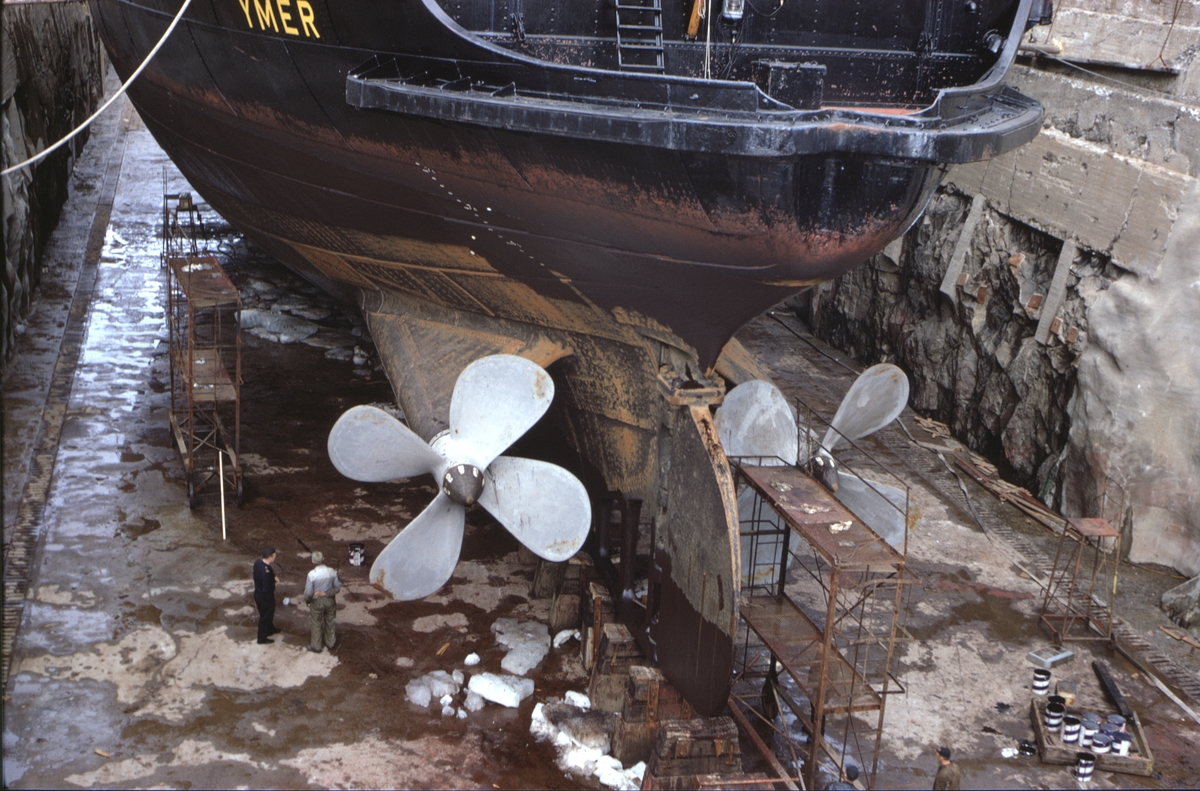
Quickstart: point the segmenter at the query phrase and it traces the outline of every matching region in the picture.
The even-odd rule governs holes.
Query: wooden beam
[[[941,284],[940,291],[951,299],[953,303],[958,303],[957,288],[959,276],[963,269],[965,262],[965,258],[970,248],[970,244],[986,204],[986,199],[981,194],[975,194],[972,198],[969,210],[953,252],[950,262]]]
[[[1038,326],[1035,335],[1035,340],[1042,345],[1047,345],[1055,317],[1065,297],[1065,291],[1071,265],[1077,253],[1077,246],[1069,240],[1065,240],[1056,263],[1049,293],[1042,304]]]

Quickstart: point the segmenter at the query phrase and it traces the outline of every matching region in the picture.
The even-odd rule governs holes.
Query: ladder
[[[616,10],[618,62],[621,70],[661,73],[665,72],[663,41],[661,0],[617,0]]]

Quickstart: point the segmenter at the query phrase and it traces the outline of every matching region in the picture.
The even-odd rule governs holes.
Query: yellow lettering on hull
[[[245,18],[249,29],[271,30],[277,34],[282,26],[282,32],[290,36],[313,38],[317,39],[321,37],[315,22],[315,12],[309,0],[237,0]],[[299,27],[291,24],[293,17],[298,17]],[[250,13],[253,2],[254,14]]]

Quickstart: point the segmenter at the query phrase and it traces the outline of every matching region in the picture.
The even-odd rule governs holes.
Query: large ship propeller
[[[342,414],[329,435],[328,450],[336,469],[351,479],[367,482],[390,481],[430,473],[441,486],[435,499],[383,549],[371,567],[369,579],[401,600],[419,599],[435,592],[450,578],[458,560],[465,528],[466,508],[478,502],[535,554],[550,561],[564,561],[576,553],[588,534],[592,513],[586,490],[575,476],[557,465],[530,459],[499,456],[543,416],[553,399],[554,387],[550,376],[535,363],[513,355],[495,355],[479,359],[466,367],[457,379],[449,406],[449,429],[427,443],[396,418],[377,407],[357,406]]]
[[[728,456],[760,457],[763,465],[795,462],[807,467],[835,496],[878,534],[894,546],[903,539],[905,494],[896,488],[873,482],[869,484],[853,473],[838,469],[831,452],[842,439],[856,440],[873,434],[897,418],[908,402],[909,382],[903,371],[895,365],[879,364],[867,369],[855,381],[843,399],[825,435],[810,458],[803,446],[816,443],[817,434],[808,428],[809,442],[801,443],[797,435],[795,414],[787,400],[772,383],[761,380],[748,381],[730,390],[715,418],[719,436]],[[747,519],[753,496],[739,497],[739,509]]]

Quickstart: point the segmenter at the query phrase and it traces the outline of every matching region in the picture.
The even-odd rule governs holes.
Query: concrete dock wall
[[[1162,563],[1194,576],[1200,569],[1200,329],[1200,5],[1139,0],[1131,4],[1084,0],[1060,11],[1053,26],[1030,31],[1029,42],[1053,55],[1026,57],[1011,73],[1012,84],[1043,102],[1047,114],[1042,134],[1030,144],[1001,158],[954,168],[924,218],[900,241],[865,267],[800,299],[797,305],[819,335],[868,362],[892,359],[912,374],[914,407],[950,425],[957,435],[1066,515],[1104,516],[1123,529],[1125,549],[1135,561]]]
[[[3,5],[0,80],[0,114],[5,169],[43,151],[95,111],[102,96],[107,59],[86,5],[82,3]],[[60,210],[67,197],[67,185],[76,158],[87,139],[86,132],[34,166],[3,177],[3,233],[5,264],[0,286],[0,371],[7,367],[13,352],[14,333],[23,317],[32,309],[41,274],[41,253],[59,217]]]

